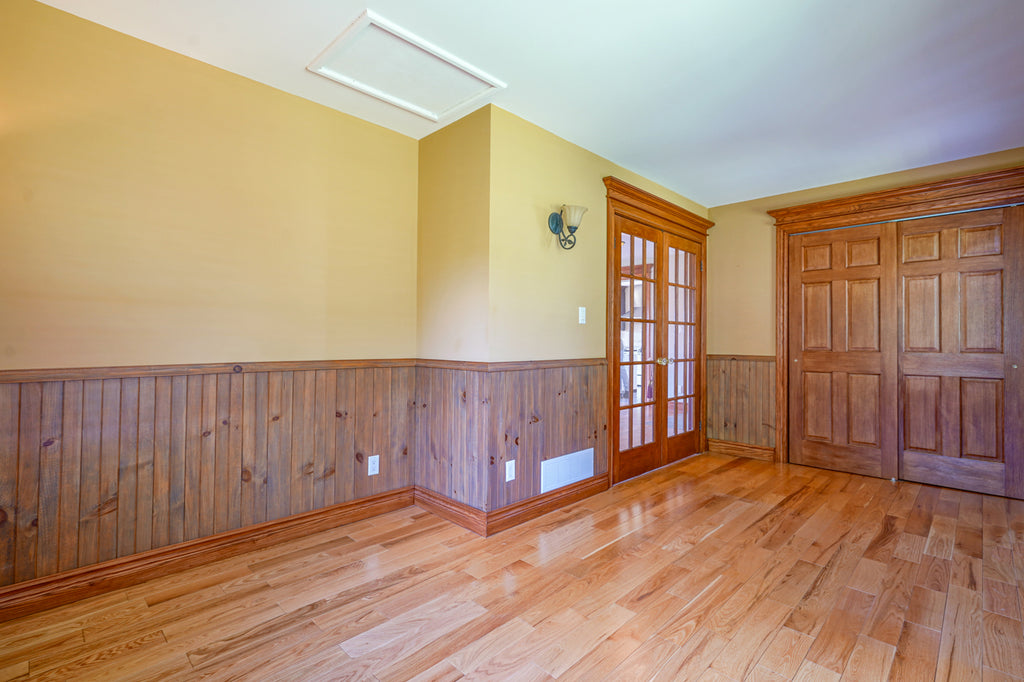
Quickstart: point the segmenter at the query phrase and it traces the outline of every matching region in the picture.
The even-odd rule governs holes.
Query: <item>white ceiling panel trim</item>
[[[506,87],[505,83],[398,25],[367,9],[306,68],[310,71],[434,122],[453,117],[484,101]]]

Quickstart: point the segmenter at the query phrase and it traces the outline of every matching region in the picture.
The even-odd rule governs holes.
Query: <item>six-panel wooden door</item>
[[[1022,208],[984,210],[899,223],[900,353],[902,418],[900,464],[900,478],[988,493],[1023,496],[1021,470],[1024,465],[1021,419],[1024,384],[1021,379],[1022,321],[1024,314],[1024,284],[1021,264],[1024,259],[1024,236],[1021,225]]]
[[[790,251],[790,365],[790,462],[875,476],[896,476],[896,425],[897,407],[895,351],[895,242],[890,225],[877,225],[794,236]]]

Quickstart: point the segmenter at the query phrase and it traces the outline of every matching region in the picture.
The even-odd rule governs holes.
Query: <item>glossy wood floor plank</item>
[[[0,680],[74,679],[489,680],[1007,680],[1024,679],[1024,502],[712,453],[690,458],[492,537],[484,539],[413,506],[0,625]]]

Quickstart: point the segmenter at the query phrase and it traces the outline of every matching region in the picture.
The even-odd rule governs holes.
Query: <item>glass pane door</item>
[[[615,365],[611,368],[618,380],[618,399],[616,405],[615,462],[614,479],[619,482],[699,451],[701,369],[700,364],[701,275],[700,271],[701,247],[698,243],[626,218],[616,220],[618,252],[612,337]]]
[[[657,362],[661,334],[658,322],[662,296],[658,284],[663,258],[660,231],[624,219],[619,225],[618,258],[618,288],[616,292],[616,332],[614,340],[618,379],[618,401],[616,407],[618,470],[615,474],[616,480],[623,480],[657,467],[661,458],[662,425],[660,396],[664,391],[664,380]]]
[[[619,437],[620,449],[636,448],[654,441],[655,408],[656,328],[656,288],[655,276],[657,269],[655,242],[640,236],[622,233],[621,249],[623,266],[620,286],[619,353],[620,371],[619,394]]]
[[[700,310],[700,298],[699,244],[673,235],[666,235],[667,265],[665,288],[667,293],[665,366],[667,370],[665,424],[669,462],[696,452],[699,441],[697,434],[699,407],[698,375],[702,368],[698,367],[700,336],[699,330]]]

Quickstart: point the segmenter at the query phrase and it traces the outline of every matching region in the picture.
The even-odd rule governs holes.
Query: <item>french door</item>
[[[614,409],[612,442],[614,483],[628,479],[700,451],[703,408],[702,324],[702,239],[690,239],[620,214],[613,221],[615,252],[612,256],[617,282],[612,292],[610,348]]]

